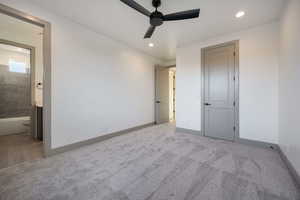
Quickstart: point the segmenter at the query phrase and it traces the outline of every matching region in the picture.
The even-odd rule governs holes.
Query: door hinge
[[[236,56],[236,52],[233,52],[233,56]]]
[[[236,127],[234,125],[233,129],[235,133],[236,130]]]
[[[234,100],[233,105],[234,106],[236,106],[236,102]]]
[[[234,82],[236,79],[234,75],[233,78]]]

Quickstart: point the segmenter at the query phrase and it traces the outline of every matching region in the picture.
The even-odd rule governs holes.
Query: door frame
[[[157,81],[157,74],[160,69],[167,69],[170,67],[164,67],[159,65],[155,65],[155,77],[154,81],[155,89],[154,87],[155,91],[154,107],[155,111],[155,124],[161,124],[159,123],[158,122],[159,116],[158,118],[159,113],[159,111],[158,113],[159,107],[157,101],[158,94]]]
[[[44,156],[51,156],[51,128],[52,116],[51,118],[52,112],[51,97],[52,89],[51,91],[52,75],[52,66],[51,59],[52,61],[51,52],[51,24],[48,22],[32,15],[24,12],[5,5],[0,2],[0,13],[7,15],[11,17],[16,18],[25,22],[42,27],[43,29],[43,67],[44,71],[43,84],[43,142]]]
[[[205,99],[205,69],[204,71],[205,65],[205,51],[217,48],[224,47],[230,45],[234,45],[235,47],[235,67],[234,65],[235,75],[234,92],[235,96],[234,98],[235,102],[234,113],[235,118],[234,123],[235,130],[234,135],[234,141],[236,141],[240,138],[239,129],[239,40],[235,40],[233,41],[227,42],[215,45],[209,46],[202,48],[201,49],[201,132],[202,136],[206,136],[205,133],[205,111],[204,107]]]
[[[176,65],[164,66],[159,65],[155,65],[154,68],[154,94],[155,92],[154,99],[154,119],[155,117],[154,122],[156,124],[158,124],[158,109],[156,101],[157,101],[157,95],[158,97],[157,92],[158,94],[157,89],[157,84],[156,86],[157,80],[157,72],[160,68],[171,69],[169,68],[173,68],[175,67],[176,69]]]
[[[0,44],[8,45],[20,48],[29,50],[30,52],[30,88],[31,96],[30,94],[31,110],[31,121],[30,119],[31,127],[31,135],[35,137],[36,131],[35,127],[34,129],[37,119],[35,113],[34,115],[35,106],[33,105],[35,101],[35,75],[36,71],[35,66],[35,51],[36,51],[35,47],[26,44],[18,43],[16,42],[3,39],[0,38]]]

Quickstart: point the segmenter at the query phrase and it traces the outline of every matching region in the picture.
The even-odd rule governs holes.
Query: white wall
[[[176,64],[176,60],[170,60],[168,61],[163,61],[161,64],[161,66],[167,66],[165,67],[175,66]]]
[[[48,21],[52,24],[52,125],[52,148],[60,147],[69,144],[85,140],[99,136],[144,124],[154,122],[154,65],[161,62],[137,51],[94,32],[65,18],[60,17],[36,6],[29,1],[21,0],[1,0],[0,2],[15,8],[19,9]]]
[[[300,82],[300,25],[299,21],[300,17],[300,0],[291,0],[287,5],[281,21],[281,27],[280,64],[280,70],[279,92],[280,96],[279,101],[279,145],[292,163],[300,175],[300,120],[299,116],[300,110],[300,88],[299,90]]]
[[[274,143],[278,143],[278,80],[279,26],[278,22],[268,24],[241,32],[215,38],[188,46],[182,47],[177,49],[177,79],[176,81],[177,93],[176,97],[177,101],[176,107],[177,111],[176,117],[177,127],[201,131],[201,48],[218,44],[235,40],[239,40],[240,50],[240,138],[262,141]]]

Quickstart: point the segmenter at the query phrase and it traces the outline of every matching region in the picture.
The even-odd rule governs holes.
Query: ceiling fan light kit
[[[133,0],[119,0],[124,3],[130,7],[136,10],[142,14],[150,18],[150,26],[147,31],[144,37],[145,38],[151,38],[156,28],[156,27],[161,25],[166,21],[174,21],[190,19],[194,18],[198,18],[200,13],[200,9],[195,9],[179,12],[174,13],[165,15],[157,10],[157,9],[161,4],[161,0],[153,0],[152,3],[153,7],[155,7],[155,11],[153,12],[152,13],[142,6]]]

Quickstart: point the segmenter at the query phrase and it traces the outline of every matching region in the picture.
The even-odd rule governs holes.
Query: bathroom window
[[[26,63],[21,62],[17,62],[11,59],[9,61],[9,70],[10,72],[23,73],[27,73]]]

